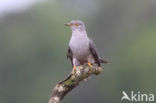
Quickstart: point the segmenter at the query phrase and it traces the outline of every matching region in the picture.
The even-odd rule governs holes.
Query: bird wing
[[[69,45],[67,53],[67,58],[70,59],[70,60],[72,64],[73,67],[73,56],[72,51]]]
[[[98,54],[96,46],[91,38],[90,40],[89,38],[89,49],[95,60],[95,62],[99,65],[97,66],[101,66],[100,62],[101,63],[107,64],[108,62],[104,60],[102,59],[104,58],[99,57]]]
[[[98,66],[101,66],[99,59],[99,58],[96,47],[92,39],[89,39],[89,49],[91,53],[94,58],[96,64],[97,62]]]

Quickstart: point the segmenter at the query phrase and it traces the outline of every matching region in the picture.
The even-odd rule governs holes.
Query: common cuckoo
[[[94,65],[92,64],[97,64],[100,68],[101,64],[102,63],[106,63],[108,62],[104,60],[100,57],[98,55],[96,47],[93,41],[88,37],[85,26],[83,22],[78,20],[72,20],[72,21],[66,24],[65,25],[70,27],[72,31],[72,35],[70,40],[67,54],[67,58],[69,58],[72,64],[74,70],[76,70],[76,67],[80,65],[84,65],[82,64],[86,63],[90,66]]]

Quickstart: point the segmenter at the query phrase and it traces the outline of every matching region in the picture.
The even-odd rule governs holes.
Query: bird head
[[[73,20],[68,23],[64,25],[67,26],[71,28],[71,30],[78,30],[82,31],[85,30],[85,26],[83,22],[79,20]]]

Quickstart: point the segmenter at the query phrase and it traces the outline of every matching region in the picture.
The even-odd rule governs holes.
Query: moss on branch
[[[89,67],[86,63],[85,65],[79,66],[77,67],[76,71],[72,71],[68,77],[64,80],[57,84],[53,90],[51,96],[49,100],[49,103],[60,103],[64,96],[70,91],[78,85],[80,81],[82,81],[86,79],[92,75],[97,75],[101,73],[102,72],[102,68],[97,66],[95,66]]]

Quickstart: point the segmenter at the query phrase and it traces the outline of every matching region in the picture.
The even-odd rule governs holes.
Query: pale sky
[[[0,0],[0,15],[4,14],[8,12],[16,11],[20,11],[26,9],[27,8],[36,2],[42,1],[44,0]]]

